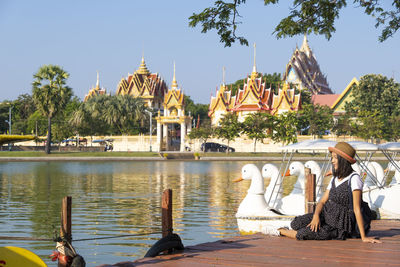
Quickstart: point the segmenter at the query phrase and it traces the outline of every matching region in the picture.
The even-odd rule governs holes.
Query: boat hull
[[[261,233],[263,228],[268,227],[276,228],[283,227],[290,227],[290,223],[295,216],[257,216],[259,217],[237,217],[237,221],[238,229],[241,235],[249,235],[257,233]]]

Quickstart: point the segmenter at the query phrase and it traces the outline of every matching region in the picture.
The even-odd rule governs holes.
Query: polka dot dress
[[[291,223],[291,228],[297,231],[296,239],[300,240],[318,240],[341,239],[345,239],[350,236],[355,226],[351,219],[352,210],[349,209],[350,201],[349,186],[347,182],[342,183],[336,187],[333,181],[332,187],[329,193],[329,197],[322,210],[320,216],[320,228],[317,232],[313,232],[307,225],[312,221],[313,214],[311,213],[296,217]]]

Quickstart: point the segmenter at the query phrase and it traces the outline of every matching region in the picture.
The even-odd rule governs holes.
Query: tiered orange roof
[[[151,100],[156,100],[160,103],[163,101],[164,97],[168,90],[167,86],[163,79],[156,73],[152,73],[148,70],[143,57],[139,69],[132,74],[128,74],[128,78],[122,78],[117,88],[116,95],[131,95],[135,97],[140,97]]]
[[[262,79],[256,69],[255,60],[255,55],[254,60],[253,70],[250,76],[248,76],[241,89],[239,88],[236,96],[232,96],[231,91],[223,84],[217,92],[215,97],[211,96],[211,100],[208,114],[211,119],[213,125],[217,125],[220,118],[224,113],[233,112],[238,115],[239,119],[243,119],[247,114],[257,112],[264,112],[272,114],[278,114],[287,111],[298,111],[301,107],[301,102],[300,93],[295,96],[295,89],[290,89],[288,83],[285,83],[282,89],[279,89],[278,95],[274,95],[271,88],[266,88],[266,83],[262,81]]]
[[[279,89],[278,94],[279,95],[273,95],[273,101],[271,113],[273,115],[288,111],[297,111],[302,108],[301,107],[301,97],[300,93],[296,95],[295,93],[295,89],[290,89],[288,83],[285,83],[282,89]]]
[[[236,97],[231,97],[231,90],[228,90],[228,89],[224,82],[220,87],[219,91],[217,88],[216,92],[216,96],[215,97],[211,96],[211,101],[210,103],[208,116],[210,117],[214,114],[216,110],[224,111],[228,111],[232,109],[234,105]]]
[[[230,110],[234,112],[241,111],[269,111],[271,108],[271,88],[266,89],[265,81],[263,83],[261,77],[257,78],[257,72],[252,72],[251,77],[247,77],[247,82],[243,84],[243,89],[239,89],[235,100],[234,107]]]

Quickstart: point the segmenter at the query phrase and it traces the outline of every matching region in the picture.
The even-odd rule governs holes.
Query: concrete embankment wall
[[[93,140],[100,139],[113,139],[112,146],[113,144],[113,151],[150,151],[150,146],[152,151],[159,152],[159,145],[156,141],[156,137],[154,135],[150,140],[150,136],[146,135],[138,135],[136,136],[107,136],[93,137]],[[91,138],[87,138],[88,142],[87,145],[73,146],[54,146],[51,150],[70,151],[104,151],[105,144],[93,143],[90,142]],[[229,143],[230,147],[234,148],[236,152],[254,152],[254,144],[253,140],[242,137],[240,137]],[[257,141],[256,148],[256,152],[282,152],[278,149],[284,145],[281,143],[275,143],[269,139],[265,139],[263,143]],[[13,146],[13,150],[23,150],[44,151],[43,143],[38,146],[32,141],[24,142],[17,143]],[[201,141],[199,140],[191,140],[186,138],[187,141],[185,145],[188,149],[188,150],[193,152],[200,151]],[[358,141],[362,139],[351,137],[324,136],[324,139],[335,141]],[[209,142],[213,142],[228,145],[227,140],[212,138],[206,141]],[[169,150],[179,150],[179,140],[173,140],[171,144],[175,145]],[[298,136],[298,142],[314,138],[311,136]],[[8,150],[8,146],[2,146],[3,151]]]

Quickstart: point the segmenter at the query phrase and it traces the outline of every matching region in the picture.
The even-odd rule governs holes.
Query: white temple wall
[[[113,139],[113,151],[125,151],[129,152],[132,151],[145,152],[150,151],[150,135],[138,135],[136,136],[94,136],[92,140],[101,139]],[[234,142],[230,142],[229,146],[234,148],[238,152],[253,152],[254,146],[253,140],[242,137],[243,138],[237,138]],[[256,152],[282,152],[278,149],[283,145],[279,143],[273,143],[270,139],[265,139],[264,143],[257,142],[256,148]],[[185,141],[186,139],[185,146],[190,148],[192,152],[200,152],[200,148],[201,144],[200,140],[191,140],[186,136]],[[351,141],[362,140],[359,138],[347,136],[338,138],[333,135],[328,136],[324,136],[324,139],[336,141]],[[159,147],[156,135],[152,135],[151,143],[153,152],[159,152]],[[212,138],[207,140],[207,142],[214,142],[226,145],[228,145],[226,140]],[[28,141],[26,142],[17,143],[14,145],[35,145],[34,141]],[[310,136],[298,136],[298,142],[313,138]],[[86,137],[88,141],[88,146],[90,146],[91,137]],[[101,146],[97,143],[93,143],[92,146]]]

